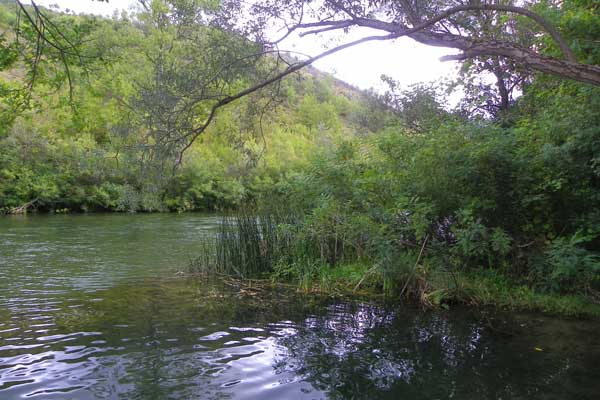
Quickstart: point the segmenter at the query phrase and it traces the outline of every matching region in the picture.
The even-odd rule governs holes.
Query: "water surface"
[[[177,275],[196,253],[196,238],[213,233],[219,218],[199,215],[107,215],[9,217],[0,219],[0,399],[422,399],[600,399],[600,323],[559,319],[541,316],[455,308],[450,311],[426,311],[404,305],[330,299],[251,287],[202,282]]]

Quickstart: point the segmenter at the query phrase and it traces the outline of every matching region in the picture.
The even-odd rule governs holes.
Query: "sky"
[[[368,42],[339,52],[316,62],[314,66],[323,71],[332,73],[335,77],[362,89],[373,88],[378,91],[383,91],[387,87],[382,83],[380,78],[382,74],[388,75],[400,83],[402,87],[407,87],[412,84],[420,82],[428,82],[447,77],[456,77],[457,62],[440,62],[439,57],[452,53],[453,50],[422,45],[408,38],[401,38],[393,41],[377,42]],[[113,15],[115,9],[127,10],[137,2],[133,0],[112,0],[108,3],[89,0],[36,0],[36,4],[45,6],[56,5],[63,11],[68,9],[77,13],[91,13],[108,16]],[[313,56],[325,50],[323,44],[331,40],[332,36],[319,35],[300,38],[293,35],[280,44],[280,50],[290,50]],[[343,36],[343,42],[352,40],[360,37],[360,32],[356,31]]]

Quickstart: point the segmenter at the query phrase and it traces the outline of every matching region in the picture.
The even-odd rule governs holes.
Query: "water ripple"
[[[0,399],[178,399],[199,398],[204,399],[439,398],[482,399],[512,398],[543,399],[596,399],[600,389],[600,340],[597,321],[562,321],[551,318],[461,311],[433,312],[356,302],[305,299],[297,294],[265,293],[258,298],[246,298],[234,290],[171,277],[196,251],[196,238],[216,227],[217,219],[197,215],[89,216],[0,218]],[[499,322],[507,336],[492,328]]]

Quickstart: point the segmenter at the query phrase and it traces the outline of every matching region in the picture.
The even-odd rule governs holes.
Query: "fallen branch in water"
[[[9,209],[8,214],[27,214],[27,210],[36,203],[39,199],[37,198],[20,206]]]

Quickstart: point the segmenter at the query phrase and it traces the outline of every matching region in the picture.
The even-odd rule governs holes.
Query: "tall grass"
[[[270,276],[298,282],[306,286],[317,276],[337,265],[342,265],[360,260],[351,241],[337,226],[322,229],[305,215],[292,213],[288,210],[280,211],[257,212],[251,209],[241,209],[234,214],[223,216],[215,235],[202,237],[199,242],[200,252],[197,258],[190,261],[189,272],[207,275],[219,274],[242,278],[261,277]]]
[[[274,266],[283,255],[287,253],[291,243],[289,235],[278,227],[288,224],[292,218],[288,215],[284,216],[270,213],[264,213],[258,214],[249,210],[242,210],[233,215],[223,216],[218,231],[215,236],[203,238],[200,242],[200,255],[190,262],[190,272],[205,274],[222,274],[245,278],[265,276],[273,271]]]

